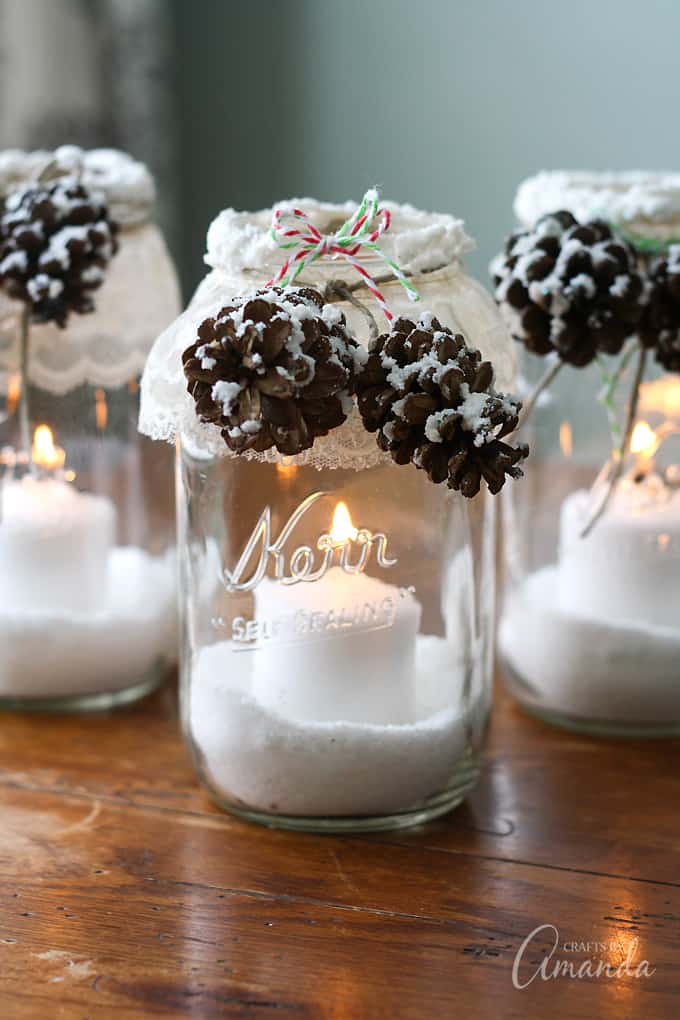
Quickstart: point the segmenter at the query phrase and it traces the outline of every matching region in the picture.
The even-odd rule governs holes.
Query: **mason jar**
[[[611,452],[623,442],[623,431],[638,354],[632,337],[618,360],[607,358],[578,370],[565,365],[536,406],[527,427],[532,452],[522,487],[509,487],[502,496],[506,579],[498,647],[509,689],[524,707],[550,722],[583,731],[624,736],[674,735],[680,732],[680,376],[662,373],[650,355],[617,485],[610,485],[616,461]],[[660,251],[680,233],[672,208],[680,208],[680,177],[657,174],[544,173],[523,183],[514,206],[525,227],[549,212],[565,208],[582,222],[598,216],[610,221],[637,246],[643,271],[648,264],[649,252]],[[545,371],[545,360],[524,353],[520,369],[530,388]]]
[[[106,194],[111,217],[119,224],[119,250],[109,264],[103,285],[94,293],[95,312],[70,316],[65,327],[31,324],[25,333],[23,305],[0,296],[0,707],[57,710],[104,708],[133,700],[152,690],[162,680],[167,663],[175,658],[176,636],[172,455],[138,434],[139,380],[153,338],[178,313],[178,281],[160,231],[150,220],[155,190],[149,170],[123,153],[106,150],[83,152],[68,146],[53,153],[0,153],[0,190],[5,194],[32,181],[48,163],[54,177],[78,173],[86,186]]]
[[[209,231],[207,261],[213,266],[184,315],[157,341],[143,380],[141,428],[158,438],[178,438],[177,491],[181,593],[181,696],[184,733],[201,780],[219,805],[243,817],[275,826],[323,831],[387,829],[415,824],[449,810],[463,798],[477,778],[491,698],[495,554],[493,499],[481,494],[472,501],[433,483],[413,466],[396,466],[362,425],[356,406],[345,423],[296,456],[281,456],[273,448],[261,454],[231,455],[216,429],[199,423],[181,371],[181,352],[195,341],[197,325],[234,295],[253,291],[273,277],[282,257],[269,239],[270,209],[251,215],[228,210],[220,215]],[[495,361],[500,387],[512,382],[512,348],[489,295],[461,271],[460,258],[469,245],[459,221],[389,205],[392,212],[391,253],[411,274],[425,306]],[[309,265],[296,283],[332,295],[357,339],[367,346],[369,333],[362,311],[340,295],[357,277],[345,261]],[[305,202],[305,211],[323,233],[334,230],[355,207]],[[410,304],[398,283],[384,282],[382,291],[395,314],[410,314]],[[377,277],[382,270],[369,256],[361,261]]]

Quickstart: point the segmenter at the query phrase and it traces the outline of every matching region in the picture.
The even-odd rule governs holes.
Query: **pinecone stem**
[[[354,291],[364,284],[359,280],[357,284],[349,285],[341,280],[330,280],[326,286],[324,294],[324,300],[329,303],[338,298],[347,302],[361,312],[368,324],[370,341],[373,342],[379,336],[379,329],[376,321],[368,306],[354,295]],[[376,283],[381,282],[376,279]]]
[[[55,178],[59,176],[59,167],[57,159],[50,159],[40,171],[36,178],[36,184],[46,184],[52,182]]]
[[[608,372],[603,356],[598,354],[596,359],[602,376],[603,386],[599,399],[604,407],[607,414],[613,447],[620,447],[623,435],[617,412],[615,399],[617,390],[629,366],[630,362],[638,347],[638,341],[633,336],[628,343],[613,373]]]
[[[83,164],[82,155],[77,159],[74,172],[66,174],[64,168],[56,158],[52,158],[45,164],[36,177],[36,183],[40,185],[48,184],[65,176],[73,177],[79,182],[81,181],[83,172]]]
[[[420,270],[416,273],[406,270],[400,270],[403,276],[408,279],[425,276],[435,273],[447,268],[448,263],[443,263],[434,267]],[[361,277],[349,283],[342,280],[344,286],[348,292],[355,292],[368,287],[366,281]],[[396,281],[394,275],[389,273],[373,277],[373,284],[379,286]]]
[[[514,432],[517,432],[525,426],[533,411],[540,397],[551,385],[563,366],[564,362],[556,358],[549,366],[543,375],[538,381],[523,404],[522,410],[517,427]]]
[[[647,350],[640,345],[638,360],[628,405],[624,435],[621,445],[615,453],[614,465],[610,475],[602,498],[580,534],[580,538],[586,538],[607,509],[616,488],[623,474],[626,454],[629,448],[638,409],[641,385],[643,381],[647,362]]]
[[[29,347],[30,325],[30,309],[28,305],[23,304],[19,323],[20,361],[19,367],[20,375],[20,393],[18,413],[21,449],[30,456],[32,444],[29,408]]]

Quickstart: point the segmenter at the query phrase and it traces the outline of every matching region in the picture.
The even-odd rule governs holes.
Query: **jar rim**
[[[274,207],[251,212],[228,208],[219,213],[208,229],[205,263],[212,268],[234,275],[267,267],[279,269],[287,254],[279,247],[271,234],[271,224],[274,208],[289,211],[301,207],[321,232],[332,232],[357,210],[356,202],[328,203],[309,198],[296,198],[277,203]],[[413,274],[456,264],[474,247],[474,241],[466,234],[462,220],[450,214],[422,211],[410,205],[386,201],[380,205],[391,214],[391,227],[380,239],[381,249],[405,271]],[[368,251],[360,254],[361,261],[378,266],[381,259]],[[331,266],[339,263],[328,261]]]
[[[49,167],[53,178],[78,176],[85,186],[103,193],[109,206],[111,216],[122,229],[141,226],[149,222],[155,201],[155,186],[153,177],[145,164],[122,151],[108,148],[84,150],[77,146],[65,145],[52,151],[44,150],[27,151],[16,149],[0,150],[0,197],[6,196],[10,191],[30,185]]]
[[[323,259],[310,264],[295,281],[295,285],[301,287],[305,286],[317,289],[335,279],[347,284],[360,279],[357,275],[356,269],[344,259]],[[438,265],[409,272],[409,281],[417,290],[424,280],[435,283],[439,282],[444,276],[460,269],[460,260],[454,259]],[[374,278],[379,277],[381,290],[390,290],[401,286],[400,282],[391,272],[380,257],[368,252],[365,257],[361,256],[362,265],[369,270]],[[244,278],[252,281],[253,289],[260,289],[273,278],[282,265],[282,260],[270,262],[257,267],[242,269]],[[337,303],[342,304],[342,298],[335,298]]]
[[[518,188],[514,202],[514,211],[520,223],[531,228],[540,217],[560,209],[568,210],[579,220],[601,218],[637,234],[661,240],[677,236],[680,231],[680,173],[636,170],[620,171],[552,170],[543,171],[524,180]]]

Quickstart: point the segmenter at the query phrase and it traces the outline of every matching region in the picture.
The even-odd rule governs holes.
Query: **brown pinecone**
[[[342,424],[350,411],[355,369],[363,354],[347,330],[344,316],[334,305],[324,304],[321,294],[309,288],[283,290],[276,288],[235,299],[213,318],[205,319],[198,329],[198,340],[183,353],[184,371],[201,420],[218,426],[228,447],[237,454],[249,450],[262,452],[274,446],[281,454],[294,455],[312,446],[315,439]]]
[[[644,284],[636,268],[636,254],[626,242],[615,236],[607,223],[598,219],[581,224],[569,212],[560,211],[540,218],[532,230],[518,230],[509,237],[504,252],[492,261],[491,270],[496,288],[496,298],[508,321],[514,337],[534,353],[542,355],[555,351],[562,360],[577,367],[588,365],[598,353],[618,354],[628,336],[634,332],[643,310]]]
[[[674,245],[669,248],[668,255],[657,259],[651,263],[648,276],[650,287],[647,304],[638,331],[641,342],[647,347],[654,349],[656,359],[667,371],[680,372],[680,245]]]
[[[7,197],[0,219],[0,284],[11,297],[21,300],[30,306],[33,320],[37,322],[53,321],[63,328],[71,312],[86,313],[95,309],[91,292],[101,285],[109,261],[117,250],[117,226],[110,220],[107,207],[101,196],[92,192],[74,180],[63,180],[47,185],[37,185],[17,190]]]
[[[399,464],[412,463],[426,471],[433,482],[447,484],[467,497],[476,496],[483,478],[493,494],[500,491],[507,477],[517,478],[523,475],[519,463],[529,454],[526,445],[511,446],[501,440],[516,429],[521,404],[512,398],[496,392],[493,386],[494,372],[490,362],[482,361],[479,351],[469,347],[461,334],[454,334],[427,313],[417,324],[407,319],[397,319],[390,332],[378,337],[356,382],[359,409],[366,428],[377,433],[378,445]]]

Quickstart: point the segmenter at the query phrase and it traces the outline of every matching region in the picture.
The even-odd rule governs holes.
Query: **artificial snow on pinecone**
[[[33,322],[53,321],[63,328],[71,312],[86,313],[94,310],[93,292],[102,284],[109,261],[117,250],[117,227],[110,219],[107,206],[101,195],[90,191],[73,179],[64,179],[50,184],[29,186],[13,192],[6,198],[0,218],[0,285],[9,296],[20,300],[30,307]]]
[[[641,342],[647,347],[654,349],[656,359],[667,371],[680,372],[680,245],[673,245],[669,248],[667,256],[656,259],[650,266],[648,278],[650,286],[647,304],[638,331]]]
[[[479,351],[469,347],[461,334],[455,334],[426,312],[417,323],[401,318],[372,344],[367,362],[357,377],[356,385],[359,409],[365,426],[370,432],[377,432],[378,445],[399,464],[411,463],[426,471],[434,483],[444,482],[467,497],[476,496],[483,479],[493,494],[498,493],[508,477],[517,478],[523,474],[519,464],[528,455],[528,447],[522,443],[514,447],[503,441],[517,426],[521,404],[513,398],[496,392],[493,386],[494,372],[490,362],[482,360]]]
[[[577,367],[588,365],[598,354],[618,354],[628,336],[634,333],[643,311],[645,286],[636,268],[636,254],[625,241],[615,236],[608,224],[598,219],[580,224],[570,212],[560,211],[540,218],[532,230],[518,230],[509,237],[504,252],[492,261],[491,270],[496,288],[495,295],[514,337],[534,353],[543,355],[556,351],[560,359]]]
[[[321,294],[310,288],[274,288],[234,299],[215,316],[201,322],[197,341],[183,353],[184,372],[201,421],[218,425],[228,449],[239,454],[249,450],[262,452],[274,446],[281,454],[294,455],[311,447],[315,439],[344,423],[351,409],[355,370],[366,356],[347,330],[345,317],[335,305],[325,304]]]

